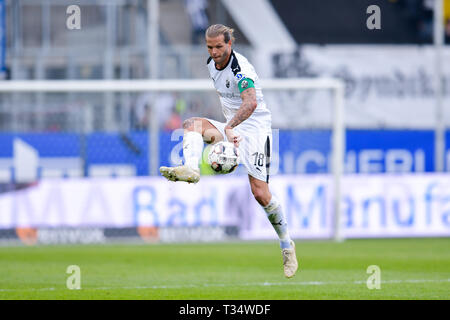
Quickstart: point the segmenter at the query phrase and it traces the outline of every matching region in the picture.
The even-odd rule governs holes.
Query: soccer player
[[[205,34],[206,46],[210,56],[207,61],[207,66],[216,89],[220,97],[223,113],[228,122],[222,123],[208,118],[191,118],[184,121],[183,149],[184,165],[175,167],[160,167],[160,173],[170,181],[184,181],[190,183],[196,183],[200,180],[199,161],[202,156],[204,142],[209,144],[225,140],[229,141],[239,148],[241,161],[247,170],[252,193],[257,201],[264,209],[280,240],[285,276],[289,278],[294,276],[298,267],[294,243],[290,238],[286,221],[279,202],[275,196],[271,194],[268,186],[272,132],[271,127],[271,113],[265,103],[257,75],[254,68],[245,57],[232,49],[234,30],[221,24],[210,25]]]

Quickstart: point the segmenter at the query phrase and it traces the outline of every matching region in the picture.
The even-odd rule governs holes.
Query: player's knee
[[[184,121],[183,122],[183,129],[186,131],[196,131],[200,133],[202,133],[202,120],[199,118],[192,117],[192,118],[187,119]]]
[[[187,130],[188,131],[193,131],[194,127],[194,118],[190,118],[183,121],[183,129]]]

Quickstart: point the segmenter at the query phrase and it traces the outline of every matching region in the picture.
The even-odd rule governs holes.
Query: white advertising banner
[[[219,183],[220,179],[203,179],[200,184],[169,183],[161,178],[115,178],[79,179],[74,178],[69,180],[45,179],[35,186],[27,189],[0,195],[0,228],[9,228],[18,226],[51,227],[78,227],[82,226],[115,227],[144,226],[184,226],[219,225],[225,223],[224,209],[225,194],[223,186],[229,183]]]
[[[358,175],[346,177],[343,186],[344,191],[342,217],[345,237],[381,237],[438,236],[450,236],[450,176],[443,174],[421,174],[419,175],[390,175],[364,176]]]
[[[346,90],[345,97],[346,125],[350,127],[359,127],[427,128],[434,128],[436,120],[435,115],[434,77],[436,65],[436,54],[433,46],[399,45],[302,45],[292,52],[286,51],[272,54],[271,64],[272,68],[270,76],[283,78],[288,77],[337,77],[345,82]],[[332,113],[325,106],[331,105],[330,101],[317,91],[304,94],[299,93],[296,99],[291,95],[284,97],[267,94],[268,103],[274,114],[274,125],[281,128],[288,125],[327,125],[331,120],[327,115]],[[450,47],[442,51],[442,67],[445,101],[450,102],[450,63]],[[444,116],[446,124],[450,124],[450,113],[446,112]],[[296,108],[287,108],[286,105],[291,106],[295,104]]]
[[[121,227],[154,226],[162,227],[237,226],[241,239],[276,239],[276,235],[264,212],[254,199],[249,188],[248,178],[236,176],[232,177],[203,177],[198,184],[172,183],[159,178],[96,179],[44,180],[35,186],[23,190],[0,194],[0,228],[33,227],[42,228],[65,227]],[[407,174],[401,175],[348,175],[344,177],[342,188],[342,234],[348,238],[437,236],[450,236],[450,176],[443,174]],[[293,238],[330,238],[333,234],[333,185],[330,175],[281,175],[272,178],[270,185],[272,193],[280,200]]]

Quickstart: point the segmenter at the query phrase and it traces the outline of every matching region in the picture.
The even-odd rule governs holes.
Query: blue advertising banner
[[[5,181],[13,177],[12,171],[28,170],[31,159],[37,158],[37,178],[52,176],[70,177],[81,176],[147,176],[149,171],[149,140],[146,132],[129,132],[127,133],[92,133],[85,136],[74,133],[34,133],[20,134],[4,133],[0,134],[0,180]],[[377,174],[382,173],[417,173],[434,171],[434,132],[430,130],[346,130],[345,172],[350,173]],[[271,174],[310,174],[331,172],[331,130],[273,130],[273,147],[271,169]],[[159,137],[160,165],[171,166],[182,164],[182,135],[182,131],[161,132]],[[450,170],[450,133],[447,133],[447,151],[445,155],[446,169]],[[245,168],[241,165],[234,175],[246,174]],[[24,168],[16,168],[17,163],[24,163]],[[23,146],[18,148],[13,146]]]

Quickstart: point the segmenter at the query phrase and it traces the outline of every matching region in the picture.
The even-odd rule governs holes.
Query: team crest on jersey
[[[227,78],[226,83],[226,87],[229,88],[230,86],[230,82]]]

